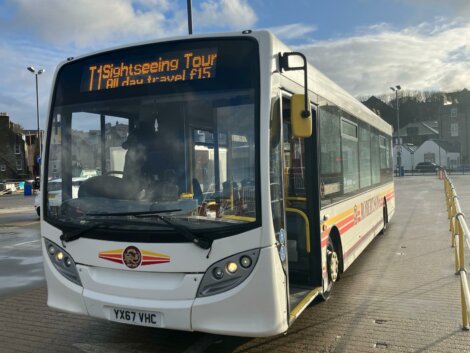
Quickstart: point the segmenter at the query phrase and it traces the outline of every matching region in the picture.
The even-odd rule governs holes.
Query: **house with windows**
[[[431,120],[427,121],[418,121],[410,123],[399,129],[399,135],[397,130],[393,132],[394,142],[398,141],[398,134],[400,139],[402,145],[412,145],[419,146],[424,142],[430,139],[438,139],[439,137],[438,120]]]
[[[395,171],[399,160],[401,166],[407,171],[412,170],[417,163],[415,163],[415,158],[414,154],[418,147],[412,144],[407,143],[400,145],[393,145],[393,167]]]
[[[440,133],[440,139],[443,140],[460,145],[460,150],[461,154],[460,159],[462,164],[470,165],[470,91],[466,89],[458,92],[450,93],[446,95],[444,104],[441,106],[439,114]]]
[[[0,113],[0,180],[21,180],[29,177],[29,172],[26,160],[25,137],[22,127],[18,124],[13,123],[7,113]]]
[[[460,157],[460,145],[457,143],[452,143],[448,141],[438,140],[428,140],[423,143],[415,150],[414,155],[414,167],[421,162],[431,162],[435,163],[440,166],[449,169],[454,169],[460,166],[461,162]]]

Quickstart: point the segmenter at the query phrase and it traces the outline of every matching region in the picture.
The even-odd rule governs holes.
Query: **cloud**
[[[317,26],[308,25],[301,23],[295,23],[291,24],[269,28],[275,35],[281,39],[288,41],[295,39],[305,39],[305,37],[317,30]]]
[[[135,1],[127,0],[74,0],[72,5],[69,1],[57,0],[36,0],[33,7],[29,0],[9,0],[15,5],[16,13],[14,20],[10,25],[19,32],[28,32],[38,38],[54,45],[74,44],[78,47],[87,47],[97,43],[121,41],[127,41],[131,39],[153,38],[174,34],[180,30],[172,21],[172,17],[175,15],[169,2],[165,0],[154,0],[149,3],[139,0]]]
[[[248,5],[246,0],[221,0],[217,1],[213,0],[206,0],[194,11],[194,21],[195,27],[207,28],[208,27],[217,27],[223,29],[230,29],[234,30],[239,29],[249,29],[253,27],[257,20],[257,17],[254,10]]]
[[[297,49],[302,50],[313,64],[324,73],[354,95],[364,95],[383,92],[387,91],[389,86],[399,84],[405,89],[416,90],[444,90],[449,91],[462,89],[470,84],[470,22],[453,22],[443,19],[437,19],[433,22],[429,22],[399,30],[393,30],[388,26],[372,26],[368,34],[363,27],[360,35],[331,40],[325,40],[297,46]]]

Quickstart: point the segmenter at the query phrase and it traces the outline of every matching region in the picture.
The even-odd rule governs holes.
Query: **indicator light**
[[[54,255],[55,253],[55,249],[51,244],[48,248],[48,251],[50,255]]]
[[[222,278],[224,274],[223,269],[219,267],[215,267],[213,271],[213,275],[216,279],[220,279]]]
[[[241,256],[240,263],[243,268],[247,268],[251,266],[252,262],[251,258],[248,256],[243,256],[242,258]]]
[[[233,273],[232,274],[236,272],[238,268],[238,265],[234,262],[230,262],[226,264],[226,269],[229,273]]]
[[[68,267],[70,267],[72,264],[72,262],[70,258],[68,257],[66,257],[64,261],[65,265]]]

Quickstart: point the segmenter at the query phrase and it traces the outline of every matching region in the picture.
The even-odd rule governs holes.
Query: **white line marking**
[[[32,243],[38,242],[41,240],[37,239],[36,240],[28,241],[14,244],[10,245],[12,246],[19,246]]]

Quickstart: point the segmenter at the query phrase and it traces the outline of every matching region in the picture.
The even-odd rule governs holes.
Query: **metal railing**
[[[461,300],[462,320],[463,324],[462,326],[464,330],[469,330],[470,294],[467,278],[467,272],[465,268],[465,242],[470,250],[470,232],[466,222],[464,214],[462,212],[455,188],[447,173],[445,171],[444,184],[446,198],[448,217],[450,224],[451,242],[452,246],[455,250],[455,274],[460,276]]]

